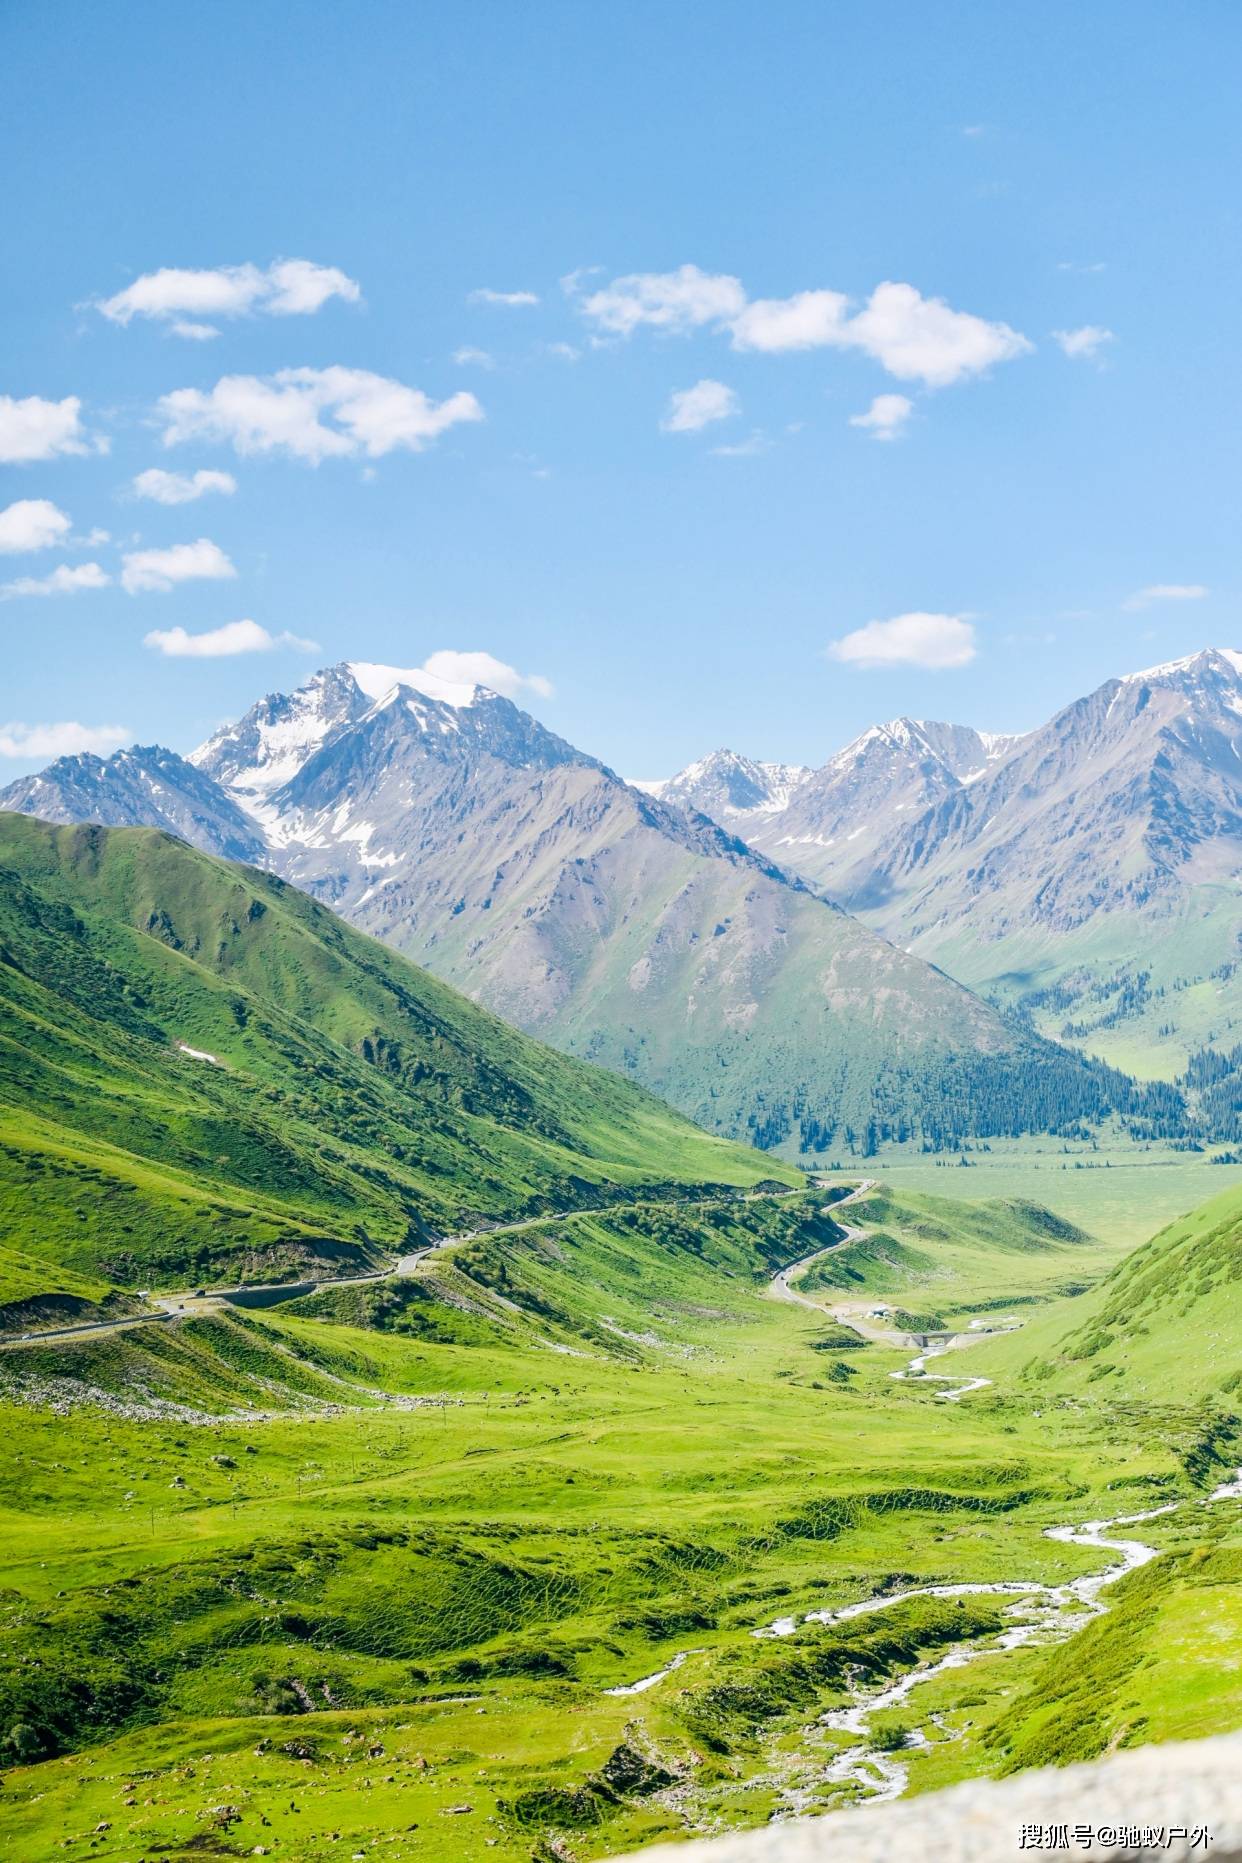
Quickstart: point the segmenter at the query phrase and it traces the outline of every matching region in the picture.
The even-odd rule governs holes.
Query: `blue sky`
[[[0,94],[10,262],[0,352],[1,781],[109,728],[186,750],[257,697],[342,657],[418,665],[433,652],[483,652],[553,689],[513,688],[553,728],[633,776],[662,775],[722,742],[754,755],[818,762],[867,723],[902,712],[1022,729],[1107,676],[1211,644],[1238,645],[1239,17],[1230,4],[732,4],[510,4],[172,7],[102,1],[7,9],[0,27]]]

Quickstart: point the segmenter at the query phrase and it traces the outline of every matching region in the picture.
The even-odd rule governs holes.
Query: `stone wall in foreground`
[[[639,1853],[640,1863],[1011,1863],[1038,1857],[1089,1858],[1094,1862],[1242,1863],[1242,1733],[1195,1742],[1146,1747],[1070,1768],[1025,1772],[1003,1781],[976,1781],[912,1799],[766,1826],[759,1830],[696,1842],[662,1845]]]

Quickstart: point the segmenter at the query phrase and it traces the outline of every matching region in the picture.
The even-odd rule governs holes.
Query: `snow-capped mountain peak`
[[[1242,652],[1233,649],[1209,647],[1179,659],[1163,663],[1122,677],[1121,684],[1153,683],[1186,685],[1204,677],[1216,676],[1233,682],[1242,677]]]
[[[804,766],[752,760],[723,747],[689,765],[674,777],[658,782],[637,782],[632,785],[674,806],[694,809],[716,820],[731,824],[737,817],[767,815],[784,809],[801,783],[811,774]]]
[[[238,721],[222,727],[188,757],[190,762],[240,798],[261,798],[290,781],[316,752],[365,713],[370,701],[347,664],[319,670],[292,694],[268,693]]]
[[[350,675],[360,690],[375,703],[383,699],[396,687],[405,687],[426,697],[458,709],[475,704],[482,697],[494,696],[489,689],[471,682],[449,680],[422,669],[404,669],[378,663],[353,661],[345,663],[341,669]]]

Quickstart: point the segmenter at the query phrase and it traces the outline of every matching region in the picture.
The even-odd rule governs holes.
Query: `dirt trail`
[[[894,1347],[920,1346],[920,1352],[907,1369],[889,1374],[897,1380],[921,1379],[952,1384],[958,1388],[937,1393],[947,1401],[955,1401],[991,1382],[984,1378],[959,1378],[952,1373],[926,1371],[927,1360],[970,1345],[998,1331],[1012,1330],[1010,1323],[987,1328],[976,1322],[969,1332],[947,1335],[936,1345],[925,1344],[925,1337],[874,1324],[871,1302],[840,1303],[829,1307],[798,1292],[791,1282],[815,1262],[827,1256],[834,1255],[866,1236],[866,1229],[842,1223],[844,1234],[840,1240],[795,1262],[772,1278],[769,1291],[773,1297],[800,1305],[821,1315],[829,1314],[872,1342]],[[850,1194],[832,1207],[838,1210],[865,1197],[875,1187],[875,1180],[863,1180]]]

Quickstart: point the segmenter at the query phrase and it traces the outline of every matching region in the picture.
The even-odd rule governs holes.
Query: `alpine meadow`
[[[10,248],[0,454],[0,1846],[15,1861],[335,1863],[807,1863],[823,1857],[985,1863],[1055,1850],[1123,1863],[1242,1858],[1242,705],[1234,385],[1239,22],[1217,8],[813,6],[585,9],[559,1],[184,11],[104,0],[88,11],[15,7],[0,24]]]

